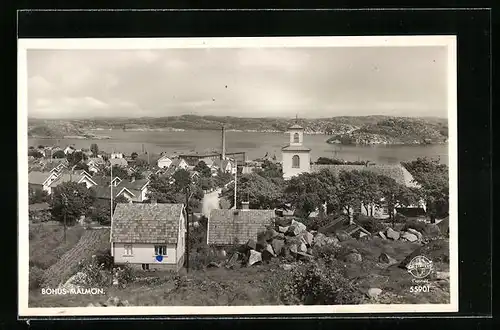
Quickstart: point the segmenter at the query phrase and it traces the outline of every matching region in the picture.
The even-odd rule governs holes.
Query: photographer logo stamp
[[[418,279],[423,279],[428,276],[432,272],[433,268],[433,264],[431,260],[424,256],[415,256],[410,262],[407,267],[408,272],[414,277]]]

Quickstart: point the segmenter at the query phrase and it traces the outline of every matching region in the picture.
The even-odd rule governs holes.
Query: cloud
[[[439,47],[361,48],[344,48],[202,49],[134,50],[36,50],[28,52],[28,106],[30,116],[54,117],[61,116],[161,116],[194,113],[212,115],[258,116],[281,116],[294,117],[297,112],[303,117],[324,117],[342,114],[363,115],[372,114],[429,115],[439,114],[445,116],[447,111],[446,51]]]

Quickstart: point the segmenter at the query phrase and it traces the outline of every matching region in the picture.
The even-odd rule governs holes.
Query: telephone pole
[[[185,264],[186,266],[186,270],[189,274],[189,201],[190,197],[189,193],[189,186],[186,186],[185,191],[186,204],[185,208],[186,212],[186,243],[185,241],[186,247],[185,246],[186,251],[186,260]]]

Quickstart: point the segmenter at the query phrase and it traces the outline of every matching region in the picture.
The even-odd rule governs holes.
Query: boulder
[[[381,253],[378,259],[381,263],[392,265],[397,263],[397,260],[391,257],[387,254],[385,253]]]
[[[293,226],[297,228],[298,228],[299,233],[301,233],[307,230],[306,226],[302,223],[294,220],[292,220],[291,226]]]
[[[284,241],[279,239],[275,239],[277,238],[273,239],[272,243],[271,243],[273,250],[276,255],[280,255],[284,245]]]
[[[402,236],[402,238],[409,241],[410,242],[414,242],[418,241],[418,237],[415,235],[409,232],[405,232]]]
[[[290,252],[295,253],[299,252],[298,251],[298,247],[297,244],[291,244],[289,247]]]
[[[359,239],[367,239],[369,235],[364,232],[360,231],[359,235]]]
[[[219,268],[222,266],[218,263],[213,261],[211,262],[207,265],[207,268]]]
[[[256,248],[256,243],[253,239],[249,239],[247,243],[246,242],[246,247],[251,250],[255,250]]]
[[[393,227],[395,231],[402,231],[404,229],[405,225],[404,223],[395,223]]]
[[[227,262],[226,265],[228,267],[233,267],[237,262],[240,256],[238,252],[235,252],[230,258]]]
[[[370,288],[367,293],[368,297],[372,298],[373,299],[377,299],[378,297],[382,292],[383,291],[379,288]]]
[[[424,233],[428,236],[434,237],[439,236],[442,234],[440,228],[437,224],[428,224],[425,229]]]
[[[298,259],[301,260],[306,261],[310,261],[314,259],[315,258],[311,255],[303,252],[297,252],[296,254]]]
[[[248,259],[247,266],[250,266],[262,261],[262,255],[261,253],[254,250],[250,250],[249,253]]]
[[[282,264],[280,267],[286,271],[290,271],[294,268],[293,265],[289,264]]]
[[[283,240],[285,239],[285,234],[280,232],[279,232],[277,236],[274,238],[278,239]]]
[[[394,240],[398,240],[400,237],[400,233],[396,231],[391,228],[388,228],[386,232],[386,236],[391,239]]]
[[[318,234],[314,236],[313,242],[313,246],[321,247],[322,246],[326,244],[325,242],[326,236],[322,233],[316,233]]]
[[[286,234],[290,236],[298,236],[300,233],[300,231],[298,227],[294,226],[290,225],[292,226],[289,226],[287,231]]]
[[[423,236],[421,233],[416,230],[412,228],[409,228],[407,231],[412,234],[416,235],[418,239],[418,240],[422,240]]]
[[[406,269],[408,265],[412,259],[418,256],[424,256],[433,262],[440,262],[449,263],[449,244],[448,240],[442,239],[437,239],[417,248],[402,261],[398,266]]]
[[[225,250],[223,249],[219,249],[221,250],[217,250],[217,255],[222,258],[225,258],[227,254]]]
[[[381,231],[378,233],[381,238],[383,239],[387,239],[386,235]]]
[[[256,242],[256,248],[255,250],[259,252],[261,252],[266,248],[268,244],[267,241],[263,240]]]
[[[348,254],[343,259],[347,262],[353,263],[357,263],[362,262],[362,258],[361,254],[353,252],[352,252]]]
[[[287,232],[289,228],[289,226],[278,226],[278,231],[279,233],[283,233],[283,234]]]
[[[343,231],[338,231],[337,233],[336,231],[336,236],[340,242],[346,241],[351,239],[351,237],[347,232]]]
[[[305,243],[301,243],[298,248],[298,252],[307,252],[307,247]]]
[[[314,237],[312,233],[305,231],[302,235],[302,239],[303,237],[304,242],[307,246],[311,246],[313,242]]]
[[[262,260],[264,261],[268,261],[275,257],[275,254],[271,245],[268,245],[262,252]]]

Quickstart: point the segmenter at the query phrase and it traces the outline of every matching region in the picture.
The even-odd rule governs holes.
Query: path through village
[[[206,216],[208,218],[212,209],[219,209],[219,194],[221,193],[222,189],[218,189],[210,193],[206,193],[202,201],[202,214]]]

